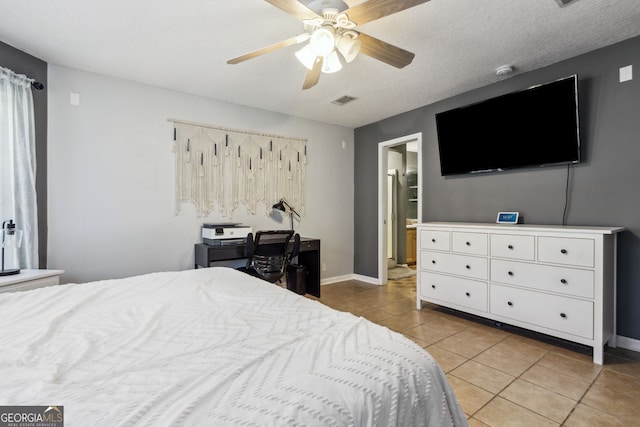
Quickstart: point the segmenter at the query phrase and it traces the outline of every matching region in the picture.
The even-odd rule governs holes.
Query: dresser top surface
[[[58,276],[63,274],[65,270],[56,270],[34,269],[21,269],[19,273],[14,275],[4,276],[0,277],[0,286],[4,286],[19,283],[25,282],[26,281],[39,279],[52,276]]]
[[[551,231],[560,232],[565,232],[607,234],[614,234],[623,231],[624,227],[587,226],[573,226],[551,225],[519,224],[476,223],[456,222],[427,222],[418,224],[418,227],[443,228],[454,228],[458,227],[468,229],[490,229],[502,231],[513,231],[518,230],[536,232],[547,232]]]

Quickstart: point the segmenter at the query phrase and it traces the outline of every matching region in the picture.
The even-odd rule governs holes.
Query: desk
[[[299,253],[292,263],[305,266],[308,272],[306,284],[306,293],[320,298],[320,240],[311,238],[301,237],[300,244]],[[195,268],[202,267],[209,267],[211,262],[246,259],[245,249],[245,245],[213,246],[200,243],[195,245]]]

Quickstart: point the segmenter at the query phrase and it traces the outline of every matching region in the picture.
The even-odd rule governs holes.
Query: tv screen
[[[493,98],[474,104],[435,114],[442,176],[494,171],[518,168],[576,163],[580,162],[580,150],[577,91],[577,75]]]

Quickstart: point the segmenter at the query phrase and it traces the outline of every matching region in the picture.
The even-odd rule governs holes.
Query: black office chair
[[[251,234],[247,237],[246,250],[247,263],[245,267],[237,269],[239,270],[272,283],[279,281],[286,273],[287,267],[294,258],[298,255],[300,242],[300,235],[291,230],[276,230],[272,231],[257,231],[254,239]],[[289,249],[289,244],[292,237],[294,238],[293,247]]]

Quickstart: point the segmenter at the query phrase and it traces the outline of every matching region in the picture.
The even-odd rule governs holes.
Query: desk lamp
[[[1,265],[0,276],[5,276],[17,274],[20,272],[20,268],[5,269],[5,248],[13,249],[14,248],[19,248],[21,244],[22,234],[22,230],[16,229],[12,220],[3,221],[2,228],[2,261]]]
[[[292,206],[288,204],[284,198],[281,198],[278,203],[274,204],[272,207],[272,209],[281,211],[287,214],[289,214],[291,223],[291,230],[294,230],[294,221],[293,216],[296,215],[299,221],[300,217],[300,216]]]

